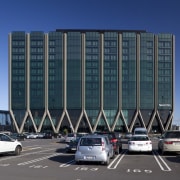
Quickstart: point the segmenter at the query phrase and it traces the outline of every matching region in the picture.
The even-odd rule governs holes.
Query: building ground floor
[[[26,132],[40,132],[51,131],[55,133],[60,133],[64,131],[76,133],[77,132],[90,132],[90,133],[98,131],[113,131],[123,133],[129,132],[133,132],[134,128],[139,127],[145,127],[149,133],[161,133],[171,128],[173,119],[173,112],[169,110],[116,110],[118,111],[112,110],[103,110],[99,111],[91,109],[92,110],[79,110],[75,109],[63,110],[58,110],[52,109],[50,110],[18,110],[9,112],[10,119],[6,122],[4,121],[6,125],[10,124],[12,130],[19,133]]]

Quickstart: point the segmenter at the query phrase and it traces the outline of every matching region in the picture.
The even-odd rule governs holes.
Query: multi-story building
[[[92,132],[102,130],[128,132],[132,132],[135,126],[147,127],[148,132],[162,132],[170,128],[173,119],[174,105],[174,78],[175,46],[175,37],[171,34],[156,34],[147,32],[143,30],[79,30],[59,29],[55,31],[46,33],[42,32],[13,32],[9,34],[9,110],[15,127],[18,132],[27,131],[33,131],[38,132],[46,130],[51,130],[57,133],[66,128],[74,132],[85,131]]]

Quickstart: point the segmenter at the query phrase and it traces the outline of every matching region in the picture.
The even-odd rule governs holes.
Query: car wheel
[[[158,150],[159,154],[164,155],[165,153],[165,151],[159,147],[158,146]]]
[[[119,149],[119,154],[122,150],[122,146],[120,146]]]
[[[113,153],[111,159],[114,159],[115,157],[115,152],[113,150]]]
[[[118,156],[119,152],[119,146],[116,150],[115,154],[117,154]]]
[[[21,147],[19,146],[17,146],[15,150],[15,155],[20,155],[21,151]]]
[[[109,155],[107,158],[107,161],[103,164],[108,165],[109,165],[110,161]]]
[[[76,164],[79,165],[81,164],[81,161],[76,161]]]

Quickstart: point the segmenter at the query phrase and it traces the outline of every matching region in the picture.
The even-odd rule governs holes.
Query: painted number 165
[[[127,169],[127,171],[125,172],[130,173],[142,173],[143,172],[148,174],[152,173],[152,170],[144,170],[136,169],[130,170],[132,169]]]

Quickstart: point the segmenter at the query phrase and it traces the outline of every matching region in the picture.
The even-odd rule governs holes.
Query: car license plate
[[[138,144],[138,146],[143,146],[143,144]]]
[[[90,160],[92,160],[96,158],[93,156],[85,156],[85,159]]]

